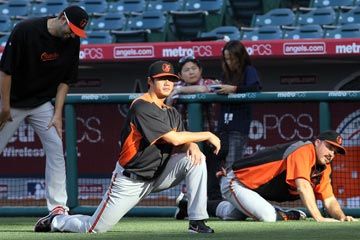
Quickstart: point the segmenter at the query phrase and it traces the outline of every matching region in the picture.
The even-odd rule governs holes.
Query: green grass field
[[[163,239],[180,240],[189,239],[193,240],[200,239],[215,239],[220,240],[243,239],[257,239],[296,240],[304,239],[309,240],[324,239],[329,240],[333,239],[346,240],[351,240],[360,239],[360,222],[332,223],[317,223],[311,220],[286,222],[266,223],[247,221],[243,222],[237,221],[230,221],[226,222],[216,219],[209,219],[208,224],[215,229],[215,234],[191,234],[187,232],[188,221],[177,221],[170,218],[123,218],[110,232],[99,234],[52,233],[37,233],[33,232],[33,226],[38,218],[0,218],[0,239],[52,240],[63,239],[69,240],[76,239],[100,239],[105,240],[109,239],[126,240],[136,240],[140,239],[149,240],[159,240]]]

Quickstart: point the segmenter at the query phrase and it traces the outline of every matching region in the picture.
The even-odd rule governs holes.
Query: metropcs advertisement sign
[[[222,54],[222,49],[226,42],[224,41],[212,41],[194,42],[189,41],[185,42],[157,42],[100,44],[81,45],[79,56],[81,61],[92,61],[96,62],[109,61],[132,61],[136,60],[139,61],[153,59],[163,59],[167,60],[173,58],[177,58],[190,55],[205,59],[220,58]],[[285,57],[287,58],[303,56],[313,56],[329,58],[344,55],[352,56],[360,54],[360,39],[323,39],[311,40],[304,39],[300,40],[276,40],[242,41],[249,54],[255,57],[271,57],[278,58]],[[0,56],[2,55],[3,47],[0,47]]]

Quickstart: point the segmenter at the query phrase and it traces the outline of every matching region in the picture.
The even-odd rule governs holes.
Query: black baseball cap
[[[149,66],[148,76],[152,78],[171,77],[168,79],[171,81],[179,81],[179,77],[175,73],[173,65],[169,62],[165,61],[157,61],[153,63]]]
[[[88,22],[89,17],[85,10],[80,7],[76,5],[72,5],[66,8],[65,8],[63,12],[69,27],[73,33],[82,38],[85,38],[86,36],[85,28]]]
[[[343,142],[343,139],[340,134],[335,131],[331,130],[321,132],[317,138],[320,140],[326,141],[328,143],[336,147],[337,149],[337,153],[344,155],[345,155],[346,151],[346,149],[342,146]]]

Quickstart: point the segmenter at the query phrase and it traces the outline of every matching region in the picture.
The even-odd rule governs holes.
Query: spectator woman
[[[244,103],[238,104],[225,103],[221,105],[220,115],[218,121],[218,132],[222,141],[223,149],[221,156],[226,168],[230,168],[235,160],[242,158],[246,148],[250,126],[252,118],[251,109],[251,104]],[[221,94],[252,92],[260,91],[261,85],[257,71],[252,64],[248,53],[245,47],[240,41],[234,40],[226,43],[222,51],[223,83],[220,88],[216,93]]]
[[[180,59],[178,63],[178,74],[181,80],[176,85],[171,95],[167,98],[167,104],[171,106],[178,96],[180,94],[210,93],[214,91],[213,87],[219,84],[218,80],[211,79],[207,79],[203,78],[203,70],[201,62],[193,56],[185,56]],[[216,132],[217,125],[216,106],[209,107],[203,107],[203,116],[204,122],[203,129],[207,129],[209,131]],[[183,115],[183,120],[188,119],[185,108],[186,106],[177,104],[178,111]]]

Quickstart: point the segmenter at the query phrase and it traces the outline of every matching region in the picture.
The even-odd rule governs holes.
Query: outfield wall
[[[338,157],[333,163],[333,184],[335,193],[343,207],[353,214],[360,216],[360,187],[358,175],[360,170],[360,91],[338,91],[336,92],[272,92],[237,94],[225,96],[220,96],[213,94],[199,94],[182,96],[179,101],[188,104],[189,119],[188,123],[191,130],[196,131],[202,129],[202,121],[201,108],[208,102],[223,102],[240,103],[245,101],[253,104],[254,113],[249,136],[250,142],[246,152],[250,154],[264,147],[288,141],[303,139],[311,139],[321,131],[330,128],[335,129],[343,135],[345,145],[348,149],[348,154],[344,157]],[[66,145],[69,205],[73,213],[91,213],[99,202],[108,185],[110,177],[118,155],[119,145],[118,139],[127,109],[130,102],[139,95],[135,94],[73,94],[68,96],[65,108],[65,141]],[[12,149],[17,149],[15,156],[1,156],[0,200],[1,204],[0,215],[38,215],[46,212],[45,206],[44,183],[44,159],[30,155],[42,147],[30,128],[26,123],[18,131],[14,138],[21,139],[23,145],[18,147],[18,141],[12,141],[7,147],[6,153],[11,153]],[[167,191],[151,195],[139,204],[138,208],[131,211],[129,215],[171,215],[174,211],[175,199],[184,186],[182,185]],[[287,206],[302,206],[297,202]],[[25,166],[20,168],[15,166]]]

